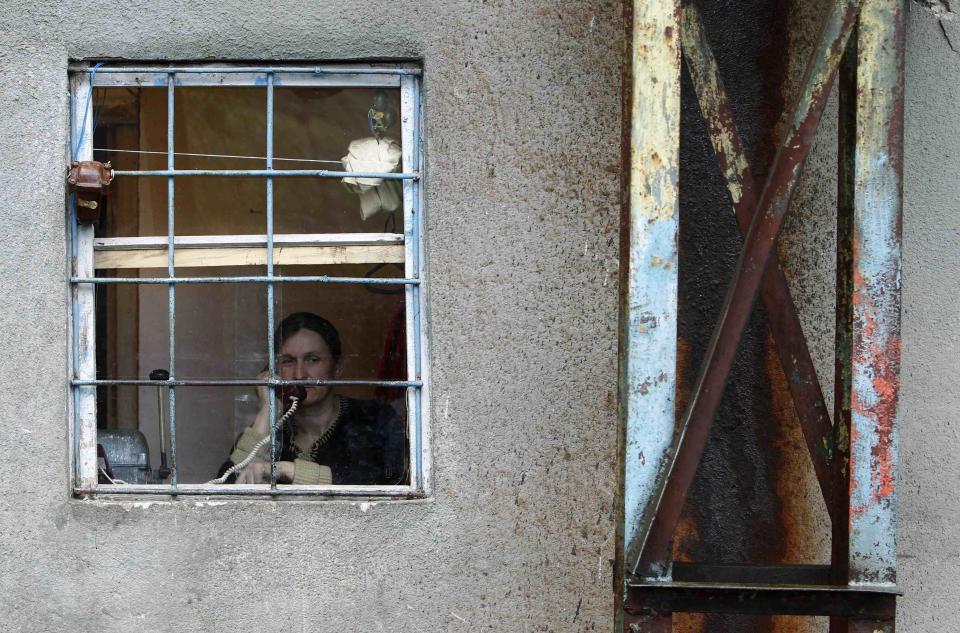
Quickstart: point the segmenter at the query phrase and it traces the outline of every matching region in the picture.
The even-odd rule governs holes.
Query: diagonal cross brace
[[[822,493],[828,508],[833,509],[831,461],[833,454],[833,431],[823,394],[787,281],[777,259],[772,257],[764,277],[761,296],[797,415]],[[709,137],[732,199],[736,220],[742,234],[746,235],[757,203],[754,177],[744,153],[729,101],[697,9],[690,4],[683,9],[682,34],[682,49],[695,89],[703,118],[707,122]]]
[[[790,127],[776,156],[745,240],[721,313],[721,317],[709,344],[702,370],[652,497],[644,511],[643,523],[646,527],[639,550],[629,552],[633,573],[642,577],[661,578],[668,575],[670,542],[688,490],[694,476],[741,337],[760,287],[800,173],[813,141],[842,54],[863,0],[835,0],[822,29],[819,42],[806,67],[802,89],[792,115]]]

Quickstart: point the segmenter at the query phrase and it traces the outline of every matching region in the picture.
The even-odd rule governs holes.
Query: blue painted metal
[[[414,437],[415,470],[411,477],[410,483],[420,489],[425,486],[423,429],[422,424],[424,401],[423,384],[415,389],[415,409],[407,415],[412,416],[415,430]],[[414,254],[414,264],[415,278],[422,279],[423,273],[423,262],[421,258],[421,249],[423,245],[422,190],[422,183],[419,178],[413,181],[412,213],[414,220],[413,240],[415,245]],[[418,77],[411,81],[412,98],[413,102],[411,127],[412,127],[414,167],[419,175],[423,172],[423,156],[420,136],[422,123],[421,116],[420,86]],[[423,308],[423,285],[414,285],[415,308],[411,316],[414,330],[414,355],[416,362],[416,374],[412,378],[417,381],[423,381],[423,333],[421,329],[421,316]]]
[[[178,479],[176,441],[176,389],[172,386],[168,390],[168,416],[170,448],[170,485],[176,489]],[[168,211],[167,222],[168,244],[168,277],[175,278],[175,179],[171,174],[168,178]],[[174,114],[175,92],[174,74],[168,74],[167,81],[167,168],[172,171],[175,167],[174,140]],[[171,282],[168,286],[168,352],[169,374],[171,379],[175,378],[176,373],[175,350],[175,303],[176,285]]]
[[[622,430],[624,536],[621,548],[630,566],[639,557],[646,521],[644,515],[655,492],[655,486],[674,434],[675,412],[679,201],[680,53],[679,2],[675,0],[659,0],[633,3],[629,167],[629,205],[621,228],[623,260],[621,277],[619,375],[620,422]],[[669,577],[669,561],[657,573]]]
[[[276,378],[276,355],[274,350],[275,340],[275,316],[274,293],[275,287],[273,282],[274,272],[274,184],[272,175],[266,178],[266,199],[267,277],[272,280],[267,282],[267,346],[268,368],[271,379]],[[266,167],[268,172],[273,170],[274,130],[274,75],[270,72],[267,76],[266,103]],[[276,397],[269,398],[268,413],[270,436],[271,468],[270,487],[276,489],[277,444],[276,439]]]
[[[394,66],[374,67],[362,67],[330,65],[297,67],[284,67],[264,66],[184,67],[117,66],[107,67],[98,64],[99,70],[105,73],[130,73],[135,74],[146,73],[195,74],[226,74],[243,73],[316,74],[353,75],[369,74],[374,75],[410,75],[417,76],[422,74],[421,69],[416,67],[398,67]],[[70,65],[69,72],[78,72],[95,73],[94,68],[77,65]]]
[[[72,284],[196,284],[223,283],[330,283],[380,285],[419,285],[421,280],[412,278],[386,278],[311,276],[283,277],[251,276],[225,277],[159,277],[155,278],[117,277],[74,277],[70,280]]]
[[[904,0],[869,0],[862,10],[858,31],[856,135],[853,170],[856,186],[854,193],[852,251],[853,272],[849,474],[850,480],[849,580],[851,584],[896,585],[896,485],[898,462],[898,413],[900,356],[902,184],[903,138]]]
[[[298,177],[343,178],[348,177],[359,178],[377,178],[387,180],[416,180],[420,175],[416,173],[357,172],[322,170],[174,170],[172,166],[165,170],[114,170],[114,176],[159,177],[271,177]]]
[[[227,486],[220,485],[186,484],[174,489],[165,485],[113,485],[95,488],[78,488],[77,492],[81,494],[96,493],[102,495],[180,495],[221,496],[225,495],[240,496],[260,496],[269,498],[282,497],[308,497],[327,496],[350,497],[371,497],[418,498],[423,496],[420,491],[409,486],[343,485],[303,486],[283,486],[273,490],[262,484],[240,485],[235,484]]]

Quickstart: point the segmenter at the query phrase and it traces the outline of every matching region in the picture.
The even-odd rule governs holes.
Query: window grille
[[[430,463],[427,453],[426,377],[423,281],[424,271],[423,242],[420,68],[412,63],[299,66],[244,66],[240,65],[122,66],[76,64],[70,67],[71,125],[71,160],[93,160],[93,91],[100,87],[158,87],[167,91],[165,169],[115,170],[114,178],[163,178],[167,183],[166,237],[95,237],[93,226],[78,221],[74,196],[67,201],[71,259],[71,468],[74,494],[277,495],[421,496],[428,493]],[[277,426],[270,424],[271,475],[269,484],[217,485],[178,482],[176,437],[178,389],[197,386],[252,387],[265,384],[274,392],[288,385],[389,387],[405,389],[408,479],[405,485],[279,485],[277,481]],[[285,380],[278,378],[273,338],[278,319],[274,309],[274,293],[279,284],[360,284],[369,287],[402,286],[404,295],[406,376],[405,380]],[[400,170],[392,173],[282,168],[283,158],[274,156],[274,96],[276,87],[353,88],[385,88],[400,89],[399,122],[402,152]],[[176,376],[176,290],[186,284],[257,284],[266,289],[266,335],[270,377],[264,380],[247,378],[192,380]],[[256,87],[264,91],[266,116],[266,169],[179,169],[175,166],[174,103],[178,88],[185,86],[222,87]],[[349,233],[274,235],[274,186],[277,178],[340,179],[346,177],[379,179],[401,183],[403,234]],[[170,457],[169,483],[128,484],[98,483],[97,426],[97,388],[123,385],[167,388],[166,409]],[[169,379],[97,378],[95,289],[113,284],[161,285],[167,288]],[[266,193],[265,236],[175,236],[175,184],[180,178],[262,178]],[[290,245],[318,247],[389,247],[393,257],[402,249],[403,277],[390,278],[325,275],[281,276],[276,275],[277,247]],[[230,248],[263,253],[264,275],[186,276],[178,274],[179,258],[199,249]],[[156,266],[159,256],[167,273],[159,276],[99,276],[96,270],[111,267],[137,249]],[[276,421],[282,413],[275,398],[270,397],[270,420]]]

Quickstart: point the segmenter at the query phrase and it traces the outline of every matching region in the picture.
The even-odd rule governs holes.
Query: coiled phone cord
[[[233,474],[241,470],[254,460],[261,449],[270,442],[270,435],[267,435],[256,444],[244,460],[228,469],[221,477],[208,481],[207,484],[223,484]],[[294,396],[290,396],[291,406],[277,422],[276,427],[279,430],[282,426],[297,410],[299,399]]]

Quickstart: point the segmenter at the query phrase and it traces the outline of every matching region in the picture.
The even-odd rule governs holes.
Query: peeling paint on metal
[[[849,572],[851,584],[894,584],[896,580],[896,476],[898,457],[898,406],[900,383],[901,196],[903,32],[902,0],[870,0],[862,12],[858,34],[857,112],[853,243],[852,247],[853,269],[851,379]]]
[[[703,369],[669,453],[670,458],[658,480],[645,516],[650,517],[641,556],[634,560],[637,573],[645,577],[666,553],[687,492],[693,479],[745,327],[752,311],[752,307],[797,183],[797,176],[811,147],[843,51],[861,4],[861,0],[834,0],[825,19],[819,42],[807,63],[801,95],[792,111],[791,126],[778,151],[749,229],[722,310],[703,364]]]
[[[674,0],[658,0],[633,4],[632,70],[629,212],[629,251],[622,297],[621,330],[621,422],[625,427],[625,548],[628,559],[636,556],[642,515],[673,434],[676,360],[677,261],[680,89],[679,3]]]

